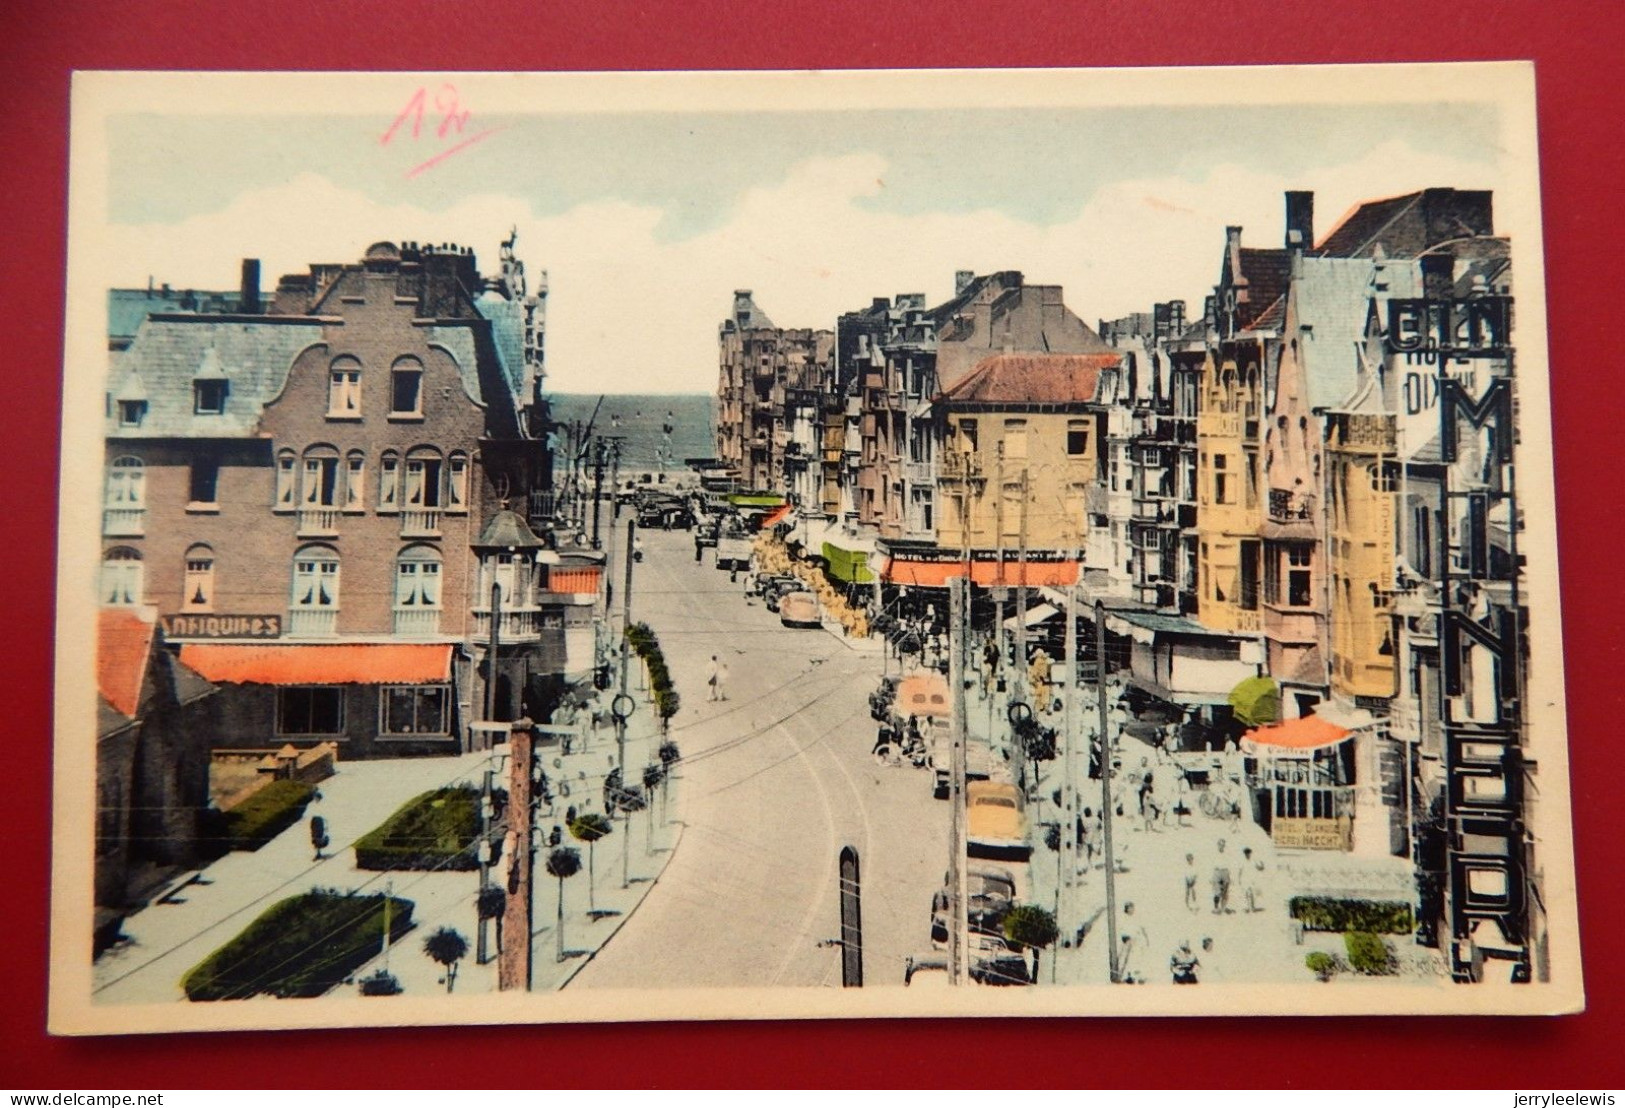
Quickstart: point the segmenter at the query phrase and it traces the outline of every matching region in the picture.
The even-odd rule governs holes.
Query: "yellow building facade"
[[[1396,440],[1393,415],[1384,412],[1328,414],[1327,419],[1328,566],[1331,577],[1330,635],[1332,691],[1345,697],[1393,697],[1396,692],[1391,610],[1395,552]]]
[[[1262,627],[1259,595],[1262,507],[1259,431],[1266,343],[1261,339],[1227,342],[1205,362],[1202,373],[1201,404],[1197,418],[1198,622],[1212,630],[1257,633]]]

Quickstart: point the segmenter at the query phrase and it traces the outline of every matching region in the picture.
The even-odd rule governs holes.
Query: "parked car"
[[[696,526],[696,544],[701,547],[714,547],[718,546],[719,529],[716,522],[703,519]]]
[[[1032,984],[1023,952],[1012,945],[1001,935],[975,932],[970,935],[970,944],[968,972],[971,980],[980,984],[999,986]]]
[[[950,985],[948,961],[947,956],[938,952],[906,956],[905,961],[904,986],[923,986],[936,987]]]
[[[1006,781],[972,781],[966,788],[967,820],[967,852],[973,857],[1025,861],[1030,855],[1023,795],[1018,787]]]
[[[769,575],[767,582],[762,587],[761,593],[768,611],[779,612],[782,598],[790,593],[804,591],[804,585],[798,578],[781,575]]]
[[[1012,871],[1003,867],[972,864],[967,867],[966,882],[966,903],[967,925],[971,931],[1001,933],[1004,918],[1016,900],[1016,880]],[[945,874],[944,887],[934,894],[932,905],[931,938],[934,943],[946,943],[949,938],[949,922],[948,907],[952,899],[951,874]]]
[[[778,607],[781,623],[787,627],[821,628],[821,621],[818,601],[814,593],[802,591],[788,593],[778,600]]]

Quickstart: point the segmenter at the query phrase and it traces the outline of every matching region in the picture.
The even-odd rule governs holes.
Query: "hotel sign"
[[[1277,818],[1271,824],[1271,838],[1276,847],[1302,849],[1347,851],[1352,849],[1352,822],[1346,818]]]
[[[161,617],[166,639],[275,639],[281,637],[283,619],[282,615],[226,615],[204,614],[174,614]]]

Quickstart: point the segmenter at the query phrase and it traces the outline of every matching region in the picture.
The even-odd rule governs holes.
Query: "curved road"
[[[714,568],[710,550],[697,565],[689,533],[648,532],[634,581],[632,618],[648,622],[658,634],[684,703],[672,731],[682,750],[678,815],[686,825],[680,846],[654,888],[619,931],[569,987],[840,986],[839,951],[817,944],[839,934],[836,862],[842,845],[854,845],[862,860],[865,984],[901,984],[904,957],[929,947],[929,902],[947,867],[948,809],[932,797],[928,770],[878,766],[870,755],[875,729],[866,701],[882,670],[879,653],[851,649],[837,632],[786,629],[758,601],[747,604],[739,585]],[[720,655],[730,669],[724,702],[707,701],[706,668],[712,654]]]

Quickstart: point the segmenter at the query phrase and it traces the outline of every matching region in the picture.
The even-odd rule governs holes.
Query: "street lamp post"
[[[1121,982],[1121,968],[1118,951],[1115,885],[1115,864],[1112,835],[1113,816],[1112,803],[1112,746],[1108,730],[1105,611],[1104,602],[1097,600],[1095,606],[1096,672],[1102,799],[1101,803],[1107,920],[1107,937],[1110,982]]]

